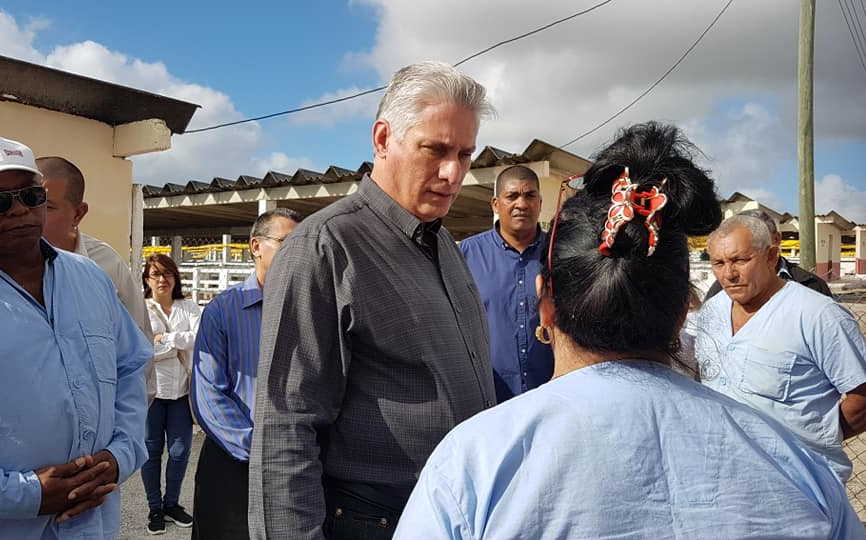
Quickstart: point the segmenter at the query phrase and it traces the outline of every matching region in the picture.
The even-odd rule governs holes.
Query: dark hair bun
[[[596,351],[613,351],[626,354],[654,351],[675,352],[678,332],[686,313],[690,295],[687,234],[707,234],[717,227],[722,218],[712,179],[691,161],[697,150],[675,127],[651,122],[626,128],[614,142],[595,156],[595,162],[585,176],[585,188],[567,201],[563,207],[554,242],[552,270],[542,267],[544,279],[551,279],[557,326],[581,348]],[[638,215],[620,228],[608,255],[600,251],[601,236],[611,204],[611,187],[621,173],[628,166],[631,181],[645,191],[667,179],[662,191],[669,199],[660,212],[662,221],[654,254],[648,255],[649,233],[643,216]]]
[[[646,190],[653,186],[660,186],[663,179],[668,179],[661,191],[667,195],[668,202],[661,212],[663,219],[663,228],[673,228],[689,235],[707,235],[717,227],[721,220],[721,211],[712,180],[706,171],[696,166],[692,159],[701,152],[682,135],[677,127],[656,122],[648,122],[623,129],[613,143],[594,156],[594,163],[586,173],[584,186],[589,195],[610,197],[611,186],[627,165],[632,183],[638,184],[641,190]]]

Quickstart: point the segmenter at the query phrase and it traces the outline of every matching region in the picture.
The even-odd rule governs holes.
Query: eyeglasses
[[[167,280],[174,277],[175,276],[171,273],[165,273],[156,272],[149,274],[149,278],[154,280],[157,281],[161,278],[163,278]]]
[[[36,208],[46,203],[47,199],[47,194],[45,188],[40,185],[36,185],[23,188],[17,190],[5,191],[0,192],[0,214],[4,214],[11,210],[15,200],[19,201],[28,208]]]
[[[583,174],[570,176],[561,183],[556,204],[556,212],[552,221],[548,238],[548,252],[547,257],[548,279],[548,283],[550,290],[551,298],[553,295],[553,276],[552,272],[553,262],[553,253],[556,234],[563,204],[563,195],[567,188],[574,190],[579,189],[580,185],[579,179],[583,178]]]
[[[263,238],[271,240],[276,242],[280,244],[285,240],[285,237],[281,238],[280,238],[264,235],[260,236],[257,237],[259,238]]]

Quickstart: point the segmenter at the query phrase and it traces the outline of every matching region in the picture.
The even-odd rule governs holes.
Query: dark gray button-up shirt
[[[496,402],[490,366],[488,331],[478,292],[455,241],[444,227],[437,232],[438,266],[411,240],[420,221],[396,203],[366,176],[358,191],[304,220],[284,242],[270,269],[266,282],[250,473],[250,525],[253,538],[321,538],[325,511],[322,474],[344,481],[412,487],[433,448],[452,427]]]

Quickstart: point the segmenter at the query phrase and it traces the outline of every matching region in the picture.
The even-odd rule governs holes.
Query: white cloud
[[[313,124],[327,127],[331,127],[340,122],[360,118],[374,118],[381,93],[372,93],[361,97],[352,99],[323,107],[307,110],[289,116],[289,122],[298,125],[309,125]],[[357,87],[350,87],[321,95],[316,98],[302,102],[301,107],[317,103],[325,102],[359,93],[369,89]]]
[[[866,191],[858,189],[836,174],[828,174],[817,182],[815,187],[816,211],[822,214],[834,210],[844,217],[857,223],[866,223]]]
[[[289,174],[293,174],[298,168],[302,168],[310,170],[315,170],[312,161],[306,158],[292,158],[281,152],[274,152],[269,155],[261,158],[253,159],[249,174],[261,177],[270,171],[274,171]]]
[[[513,44],[508,44],[461,66],[492,90],[493,101],[501,113],[499,121],[488,123],[481,134],[495,143],[525,143],[536,135],[559,145],[600,122],[637,96],[678,58],[719,11],[723,2],[691,2],[686,9],[681,2],[616,2]],[[593,136],[572,148],[586,154],[611,135],[614,128],[637,120],[662,119],[681,121],[706,115],[714,103],[727,97],[753,93],[775,95],[786,109],[794,111],[798,6],[788,0],[734,3],[688,59],[636,107]],[[452,62],[484,47],[577,11],[574,1],[558,0],[529,4],[520,0],[503,0],[495,3],[454,0],[362,0],[382,14],[373,47],[364,54],[347,54],[347,59],[374,68],[384,82],[399,67],[419,60],[433,58]],[[864,137],[861,119],[866,115],[866,103],[862,98],[863,73],[855,69],[856,58],[836,4],[824,1],[818,5],[816,36],[816,88],[817,130],[831,135]],[[784,116],[786,126],[794,115]]]
[[[721,128],[709,129],[704,119],[692,119],[682,123],[684,130],[689,137],[705,154],[705,166],[711,169],[720,195],[726,198],[736,190],[772,208],[783,211],[782,202],[768,187],[774,175],[774,168],[787,157],[787,152],[792,141],[779,137],[782,131],[780,118],[766,107],[758,103],[750,102],[723,115]]]
[[[243,118],[228,95],[209,87],[186,82],[173,76],[163,62],[146,62],[109,49],[100,43],[88,41],[59,46],[47,53],[40,52],[33,45],[37,32],[48,27],[48,20],[36,19],[25,30],[9,15],[0,10],[0,54],[6,55],[107,81],[172,97],[201,105],[188,128],[192,128],[238,120]],[[160,185],[166,182],[184,183],[189,180],[208,180],[216,176],[234,178],[241,174],[253,174],[266,172],[262,167],[278,164],[288,168],[310,163],[306,158],[291,158],[282,153],[262,154],[267,143],[259,123],[250,123],[202,133],[174,136],[170,151],[134,157],[134,174],[136,181],[148,184]]]

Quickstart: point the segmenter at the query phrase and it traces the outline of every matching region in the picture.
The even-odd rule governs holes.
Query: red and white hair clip
[[[645,225],[649,234],[647,257],[653,255],[658,242],[658,237],[661,225],[661,216],[656,213],[666,205],[668,200],[667,196],[659,191],[666,183],[667,179],[663,179],[659,187],[652,187],[649,191],[637,192],[638,185],[631,182],[628,167],[625,167],[623,172],[612,186],[611,206],[608,212],[604,230],[601,235],[602,241],[598,249],[604,256],[609,256],[619,229],[625,224],[633,220],[636,213],[645,216]]]

